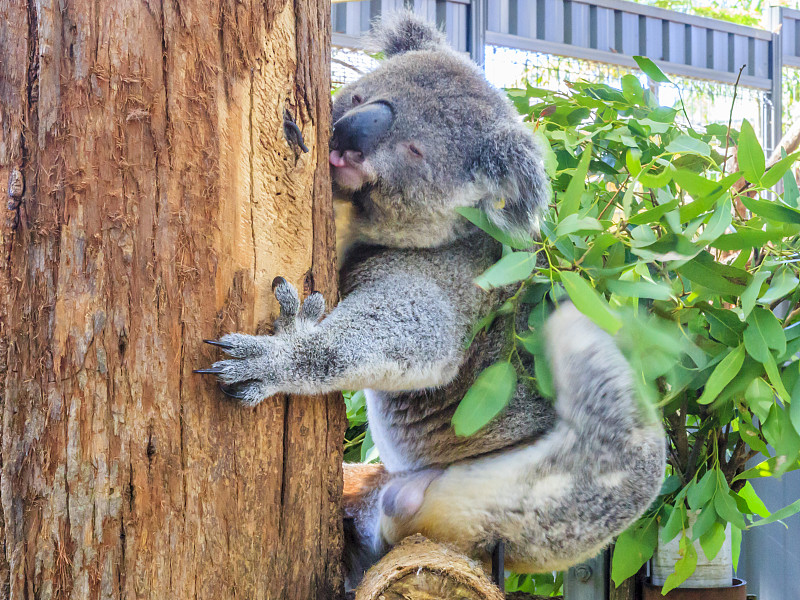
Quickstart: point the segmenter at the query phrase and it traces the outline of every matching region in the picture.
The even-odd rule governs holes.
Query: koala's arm
[[[324,308],[319,295],[311,295],[301,307],[295,289],[283,279],[274,289],[282,308],[274,336],[253,336],[231,333],[215,343],[235,359],[216,362],[212,368],[198,371],[217,375],[226,393],[252,406],[274,393],[316,394],[348,389],[412,390],[445,384],[455,377],[463,354],[463,344],[469,325],[443,289],[429,279],[394,273],[361,285],[352,292],[323,320],[318,322]]]

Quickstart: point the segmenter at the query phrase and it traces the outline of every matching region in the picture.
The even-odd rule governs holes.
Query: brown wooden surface
[[[433,542],[418,534],[407,538],[394,548],[380,561],[368,570],[355,593],[355,600],[431,600],[446,599],[477,600],[504,600],[504,595],[491,581],[481,565],[447,546]]]
[[[0,598],[302,599],[331,597],[341,591],[340,549],[341,442],[345,420],[340,398],[271,398],[252,411],[225,401],[211,380],[190,373],[221,356],[201,341],[235,329],[254,333],[277,313],[269,281],[281,274],[304,290],[321,289],[330,304],[336,301],[327,146],[329,131],[329,3],[310,0],[124,1],[0,1],[0,192],[10,203],[0,224],[0,388],[3,412],[0,487],[4,549],[0,561]],[[298,123],[312,152],[303,155],[286,142],[282,128],[285,111]]]

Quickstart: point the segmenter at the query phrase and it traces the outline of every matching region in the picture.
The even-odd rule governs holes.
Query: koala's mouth
[[[369,174],[370,170],[365,160],[362,152],[351,150],[346,150],[342,152],[338,150],[331,150],[329,157],[329,163],[334,167],[333,172],[334,179],[339,186],[345,189],[354,190],[360,189],[370,178]]]

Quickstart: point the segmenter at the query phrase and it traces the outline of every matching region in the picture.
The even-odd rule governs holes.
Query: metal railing
[[[635,68],[634,55],[643,55],[655,60],[664,71],[671,74],[729,84],[736,83],[765,92],[766,97],[764,119],[765,145],[770,150],[781,137],[781,96],[783,67],[800,68],[800,10],[778,7],[769,8],[769,31],[619,0],[363,0],[355,2],[337,3],[332,6],[333,45],[361,49],[361,36],[369,30],[370,21],[382,13],[408,7],[435,23],[444,30],[451,45],[457,50],[469,53],[481,65],[486,44]]]

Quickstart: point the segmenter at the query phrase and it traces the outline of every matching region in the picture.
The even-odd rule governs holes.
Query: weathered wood
[[[251,411],[225,401],[212,381],[190,373],[220,357],[201,340],[233,330],[262,331],[278,311],[270,290],[271,278],[281,274],[304,290],[320,289],[330,304],[336,300],[327,146],[329,133],[329,3],[301,0],[89,2],[0,0],[0,188],[10,202],[0,234],[0,367],[3,417],[0,486],[4,551],[0,556],[1,598],[187,598],[327,598],[340,594],[342,404],[338,397],[274,397]],[[303,154],[285,139],[283,121],[287,113],[297,122],[312,152]]]
[[[420,535],[414,535],[404,540],[368,571],[355,593],[355,600],[429,600],[445,598],[459,598],[465,600],[503,600],[504,596],[490,580],[480,564],[446,546],[432,542]]]

